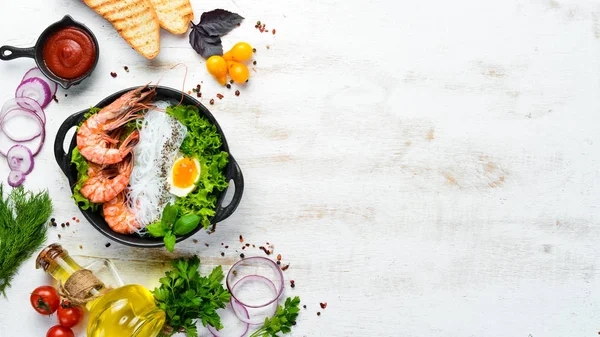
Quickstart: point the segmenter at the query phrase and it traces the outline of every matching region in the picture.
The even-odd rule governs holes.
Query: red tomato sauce
[[[45,43],[43,50],[43,57],[46,64],[50,71],[59,77],[66,79],[75,79],[86,75],[92,68],[96,59],[96,47],[91,37],[84,31],[78,28],[72,27],[68,27],[60,30],[51,35]]]

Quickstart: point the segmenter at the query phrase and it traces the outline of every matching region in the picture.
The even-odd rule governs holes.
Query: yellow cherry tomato
[[[252,57],[253,51],[251,45],[245,42],[240,42],[233,46],[231,50],[224,54],[223,58],[228,61],[235,61],[239,62],[248,60]]]
[[[221,85],[225,85],[227,81],[227,63],[223,57],[215,55],[209,58],[206,62],[206,66],[208,71]]]
[[[228,61],[229,71],[229,75],[234,82],[239,83],[243,83],[247,81],[250,75],[249,71],[246,65],[243,64],[238,62],[230,61],[229,63]]]

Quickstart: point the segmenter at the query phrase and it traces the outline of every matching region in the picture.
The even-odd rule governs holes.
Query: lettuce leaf
[[[222,141],[216,127],[208,119],[201,117],[196,106],[181,106],[168,107],[166,112],[178,120],[188,128],[188,134],[181,145],[180,150],[185,156],[197,158],[201,164],[201,176],[194,191],[184,197],[177,198],[175,204],[180,209],[182,214],[196,214],[200,216],[202,225],[207,229],[210,225],[210,219],[215,213],[217,195],[229,185],[224,174],[224,169],[228,162],[228,152],[221,151]]]
[[[100,205],[92,202],[83,196],[80,191],[84,184],[87,179],[89,179],[88,173],[89,166],[87,161],[80,153],[77,147],[75,147],[72,152],[71,161],[77,168],[78,176],[78,180],[75,186],[74,186],[72,198],[73,198],[78,206],[83,210],[91,209],[92,211],[96,211]]]
[[[93,115],[99,113],[97,112],[101,111],[101,108],[93,107],[92,106],[88,112],[84,114],[84,118],[80,125],[84,123],[83,122]]]
[[[87,161],[80,153],[77,147],[75,147],[72,152],[71,159],[71,163],[75,165],[77,169],[78,175],[78,179],[76,185],[74,186],[72,198],[74,199],[76,203],[82,210],[86,210],[90,209],[95,212],[100,205],[92,202],[83,196],[80,192],[81,189],[86,180],[89,179],[88,173],[89,166]],[[99,108],[91,107],[89,111],[84,114],[84,118],[77,128],[79,128],[83,122],[93,115],[97,113],[102,109]]]

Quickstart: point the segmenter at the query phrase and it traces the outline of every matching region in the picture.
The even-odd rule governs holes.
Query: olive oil
[[[165,313],[156,306],[153,295],[145,287],[138,285],[128,285],[114,289],[107,289],[99,280],[92,278],[97,282],[90,282],[92,286],[85,298],[100,296],[86,303],[86,307],[90,312],[88,321],[87,332],[87,337],[156,337],[162,329],[165,322]],[[44,249],[37,258],[37,267],[42,268],[67,288],[68,282],[73,275],[84,272],[81,266],[76,263],[60,245],[52,244]]]
[[[154,337],[158,335],[164,325],[165,319],[165,313],[156,306],[152,294],[145,288],[139,285],[127,285],[108,292],[93,302],[90,312],[87,329],[87,337],[110,337],[114,336],[133,337]]]

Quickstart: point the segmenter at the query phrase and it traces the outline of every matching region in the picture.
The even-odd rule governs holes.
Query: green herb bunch
[[[180,213],[179,207],[169,204],[164,207],[160,221],[149,225],[145,228],[149,234],[155,237],[163,237],[163,239],[166,249],[173,253],[176,240],[176,236],[181,236],[186,235],[193,231],[199,224],[201,220],[201,217],[195,214],[189,214],[181,215]]]
[[[293,298],[288,297],[285,302],[283,307],[279,305],[276,313],[273,317],[265,319],[264,325],[253,333],[250,337],[278,337],[277,333],[281,333],[283,334],[291,332],[291,327],[296,324],[296,321],[299,311],[300,298],[297,296]]]
[[[178,332],[185,332],[188,337],[194,337],[198,336],[196,324],[199,319],[204,326],[210,325],[218,329],[222,328],[221,320],[216,311],[225,307],[230,298],[229,292],[221,285],[224,275],[221,266],[215,267],[209,276],[201,277],[198,270],[200,265],[199,257],[195,256],[189,259],[178,259],[171,262],[174,270],[167,272],[165,277],[160,279],[161,286],[152,291],[158,307],[166,312],[167,317],[162,336],[170,336]]]
[[[6,199],[3,198],[3,187],[0,183],[0,294],[7,296],[5,292],[20,265],[32,255],[44,242],[46,238],[46,222],[52,212],[52,203],[47,191],[36,193],[24,190],[22,186],[14,189],[9,193]]]

